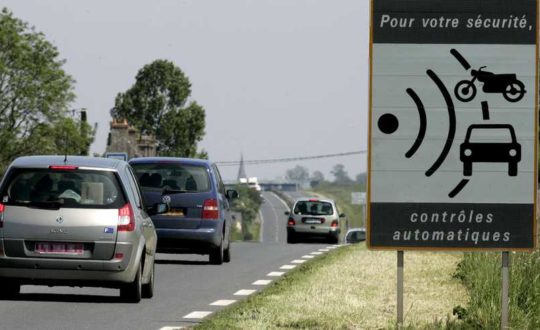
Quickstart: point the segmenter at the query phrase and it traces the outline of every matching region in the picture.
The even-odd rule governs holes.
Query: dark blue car
[[[226,190],[216,165],[208,160],[184,158],[160,157],[134,158],[129,162],[136,174],[144,196],[145,204],[150,205],[159,202],[165,202],[169,204],[169,212],[151,217],[156,228],[158,239],[157,251],[164,253],[185,253],[208,254],[210,263],[217,264],[230,261],[231,257],[230,246],[230,233],[232,221],[228,203],[239,194],[234,190]]]

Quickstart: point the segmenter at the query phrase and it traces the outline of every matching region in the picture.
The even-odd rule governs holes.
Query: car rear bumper
[[[288,233],[297,234],[307,235],[320,236],[327,236],[334,237],[338,236],[340,232],[340,228],[317,227],[313,228],[309,226],[298,226],[296,227],[287,227],[287,229]]]
[[[217,246],[221,243],[222,236],[221,231],[216,228],[183,229],[163,229],[157,228],[156,230],[158,238],[157,249],[158,252],[170,252],[187,253],[191,252],[198,253],[208,253],[209,250]]]
[[[78,281],[129,282],[133,280],[136,271],[135,262],[133,247],[132,243],[118,243],[116,247],[115,254],[123,253],[122,258],[114,258],[110,260],[99,260],[77,259],[22,257],[14,257],[0,256],[0,277],[5,278],[16,278],[23,282],[30,283],[44,281]]]

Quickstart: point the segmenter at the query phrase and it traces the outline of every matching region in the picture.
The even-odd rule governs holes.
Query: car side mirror
[[[339,218],[344,218],[347,216],[343,213],[342,212],[339,216]]]
[[[290,215],[290,212],[289,211],[285,211],[284,214],[286,215]]]
[[[151,215],[162,214],[168,212],[170,208],[168,203],[156,203],[147,209],[147,213],[151,216]]]
[[[238,192],[235,190],[231,189],[226,191],[226,198],[230,200],[238,198],[239,196]]]

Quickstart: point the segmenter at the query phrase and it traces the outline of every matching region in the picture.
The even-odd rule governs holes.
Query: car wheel
[[[220,265],[224,262],[224,258],[223,237],[218,247],[213,248],[210,252],[209,257],[209,262],[212,264],[216,265]]]
[[[329,239],[330,244],[338,244],[339,242],[339,235],[331,235]]]
[[[136,303],[140,302],[141,298],[142,290],[142,267],[141,263],[139,263],[136,275],[134,281],[125,285],[120,288],[120,297],[127,302]]]
[[[154,294],[154,286],[155,270],[155,266],[153,262],[150,277],[150,279],[148,283],[142,285],[142,290],[141,294],[142,298],[152,298]]]
[[[228,263],[229,262],[231,261],[231,248],[230,243],[229,241],[228,247],[224,250],[223,261]]]
[[[0,298],[4,299],[9,298],[13,298],[17,296],[20,292],[20,287],[22,286],[18,283],[10,280],[1,280],[0,278],[1,283],[0,288]]]

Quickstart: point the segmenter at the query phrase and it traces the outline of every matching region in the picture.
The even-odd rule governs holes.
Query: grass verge
[[[396,315],[396,252],[375,252],[367,251],[364,245],[355,245],[342,247],[301,265],[261,292],[217,313],[197,326],[196,329],[370,329],[393,328]],[[452,277],[457,264],[461,259],[462,254],[406,252],[405,257],[405,326],[413,328],[430,328],[442,326],[452,312],[455,305],[467,303],[467,296],[465,290],[458,280]]]
[[[462,279],[470,294],[470,302],[466,308],[460,309],[462,318],[466,328],[496,329],[500,327],[501,309],[501,253],[467,253],[459,265],[456,276]],[[540,254],[538,250],[532,253],[511,253],[510,278],[510,325],[512,329],[540,329]]]

